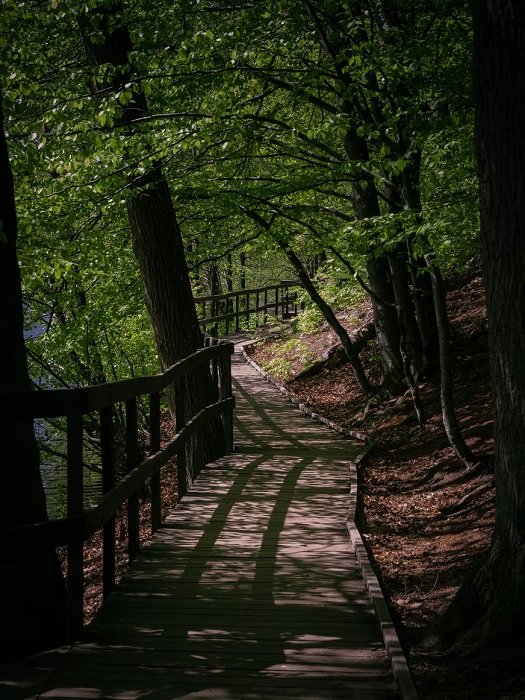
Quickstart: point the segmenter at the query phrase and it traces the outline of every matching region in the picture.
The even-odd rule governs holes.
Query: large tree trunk
[[[50,648],[64,643],[66,636],[66,602],[65,587],[55,551],[46,541],[20,542],[2,539],[2,570],[0,584],[0,654],[13,656]],[[20,273],[16,253],[17,223],[13,183],[3,125],[3,117],[0,94],[0,181],[4,184],[0,202],[0,295],[3,305],[2,331],[0,338],[1,389],[6,392],[31,389],[23,335],[23,312]],[[0,530],[7,529],[47,520],[45,497],[41,480],[38,450],[31,420],[18,418],[8,413],[3,415],[0,424]]]
[[[486,287],[490,358],[493,386],[495,429],[495,475],[497,492],[496,523],[490,548],[485,560],[462,587],[437,629],[437,639],[446,644],[477,645],[510,638],[514,632],[522,637],[525,620],[525,371],[523,361],[525,354],[525,294],[524,290],[525,244],[525,107],[523,99],[525,90],[525,6],[521,0],[477,0],[472,4],[474,20],[475,54],[475,79],[477,102],[477,151],[479,160],[482,255]]]
[[[196,351],[203,344],[190,283],[181,234],[167,181],[160,165],[153,165],[145,175],[132,181],[127,204],[133,247],[142,277],[145,298],[155,337],[161,365],[165,368]],[[108,6],[105,2],[97,8],[90,8],[89,13],[80,23],[89,62],[94,66],[109,64],[115,68],[110,87],[117,92],[133,79],[129,62],[133,49],[128,29],[119,18],[122,8],[120,1]],[[184,401],[178,401],[171,391],[168,397],[173,414],[177,408],[184,411],[183,421],[194,415],[214,396],[210,374],[200,371],[198,375],[189,377],[186,386],[179,386],[179,396],[184,395]],[[210,430],[203,431],[198,440],[191,443],[188,456],[195,469],[223,453],[223,435],[218,418]],[[129,131],[133,131],[133,119],[147,113],[148,108],[145,94],[137,89],[121,116],[120,125],[126,125]]]
[[[133,249],[139,265],[143,282],[145,300],[149,313],[162,366],[166,368],[175,361],[190,354],[203,345],[186,265],[181,235],[167,182],[160,168],[154,168],[138,184],[147,187],[134,193],[127,201],[127,209],[132,232]]]

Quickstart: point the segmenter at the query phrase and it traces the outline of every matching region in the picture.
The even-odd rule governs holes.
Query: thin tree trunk
[[[227,257],[226,278],[226,284],[227,292],[229,293],[233,292],[233,267],[232,254],[228,253]]]
[[[449,443],[464,467],[468,468],[477,460],[465,442],[461,432],[455,411],[453,389],[453,380],[451,366],[449,332],[449,326],[447,314],[445,293],[440,272],[433,264],[428,254],[425,258],[432,284],[439,337],[441,403],[443,424]]]
[[[283,251],[290,261],[294,268],[300,281],[312,300],[316,305],[325,319],[333,329],[340,340],[346,355],[351,365],[358,384],[365,395],[369,396],[375,393],[375,389],[367,378],[358,355],[346,330],[340,323],[332,309],[320,295],[308,274],[304,266],[298,257],[285,241],[279,238],[275,238],[276,242]]]
[[[246,289],[246,272],[247,254],[241,251],[239,260],[240,264],[240,277],[239,281],[240,285],[240,289]]]
[[[409,362],[409,375],[417,380],[422,368],[421,338],[415,317],[413,300],[410,290],[406,254],[402,247],[399,247],[388,256],[391,271],[395,302],[401,332],[404,338],[404,347],[402,351],[406,354]]]
[[[366,266],[369,284],[374,293],[372,297],[372,305],[376,329],[378,346],[383,376],[382,392],[388,395],[394,395],[398,393],[403,385],[404,375],[402,360],[400,353],[400,336],[398,322],[395,307],[395,300],[392,285],[389,278],[389,266],[386,256],[371,256],[367,261]]]
[[[406,272],[405,260],[394,253],[389,257],[392,273],[396,309],[398,321],[400,344],[399,346],[403,364],[403,371],[405,380],[410,390],[414,407],[419,424],[424,425],[426,418],[417,383],[417,369],[416,364],[418,356],[418,349],[417,344],[419,337],[413,319],[411,300],[407,292],[407,286],[404,279]]]
[[[375,393],[375,389],[369,381],[365,374],[358,354],[354,349],[352,341],[345,328],[341,325],[332,309],[318,292],[302,262],[285,240],[274,234],[270,234],[289,260],[304,288],[318,308],[323,317],[332,328],[340,340],[346,355],[352,367],[357,381],[364,394],[369,396]],[[256,212],[243,208],[243,211],[267,231],[271,231],[271,223],[268,222]]]
[[[433,286],[428,274],[418,274],[418,268],[425,269],[425,260],[415,258],[412,251],[411,241],[407,239],[407,260],[410,270],[416,319],[421,339],[422,359],[422,374],[429,375],[433,374],[439,363],[439,335],[437,317],[437,312],[434,306]],[[422,211],[420,189],[421,154],[419,149],[414,149],[413,144],[402,142],[401,147],[401,153],[412,151],[412,155],[401,175],[401,188],[403,193],[404,205],[420,220]]]
[[[215,263],[211,263],[206,270],[206,275],[208,291],[208,295],[214,296],[221,294],[221,286],[219,272],[217,265]],[[214,316],[219,315],[221,302],[218,302],[214,300],[211,305],[211,315]],[[211,329],[209,334],[214,337],[219,337],[219,327],[217,322]]]

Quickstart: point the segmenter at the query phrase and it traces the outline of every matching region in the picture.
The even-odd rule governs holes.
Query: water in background
[[[64,456],[50,454],[44,450],[40,449],[40,470],[46,498],[48,517],[54,519],[65,517],[67,513],[67,473],[65,456],[66,448],[65,434],[59,435],[56,430],[52,430],[45,419],[36,419],[34,423],[35,435],[41,447],[47,445]],[[84,507],[87,508],[100,498],[102,491],[102,480],[100,474],[84,467],[83,471],[84,493]],[[38,324],[31,329],[24,332],[26,342],[41,335],[45,332],[44,324]],[[33,378],[39,387],[48,386],[42,378],[38,379]]]

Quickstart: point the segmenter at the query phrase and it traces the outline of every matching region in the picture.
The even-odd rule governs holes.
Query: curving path
[[[402,655],[393,654],[396,677],[402,679],[400,692],[384,644],[392,630],[372,602],[375,577],[367,571],[367,562],[357,558],[347,528],[352,465],[363,451],[363,443],[353,442],[306,418],[236,354],[233,366],[234,389],[237,402],[235,452],[206,467],[159,532],[143,550],[91,626],[87,640],[61,652],[58,670],[52,670],[57,654],[37,693],[12,684],[10,697],[136,700],[161,700],[209,698],[220,700],[284,699],[317,700],[333,699],[378,700],[414,697]],[[46,654],[34,663],[45,674]]]

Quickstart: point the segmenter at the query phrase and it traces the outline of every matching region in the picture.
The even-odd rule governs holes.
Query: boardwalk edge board
[[[403,700],[417,700],[418,697],[401,644],[378,579],[370,562],[366,548],[360,533],[355,523],[355,515],[357,503],[357,466],[353,462],[350,467],[351,476],[350,503],[346,524],[354,552],[358,560],[368,593],[379,621],[384,642],[392,667],[392,672]]]
[[[251,340],[238,345],[245,360],[249,364],[270,383],[276,387],[286,398],[300,410],[313,419],[326,425],[335,431],[345,436],[355,438],[365,443],[365,450],[350,463],[351,480],[350,503],[346,524],[352,547],[358,560],[362,575],[371,601],[379,621],[384,642],[391,664],[392,672],[400,693],[402,700],[419,700],[410,672],[407,661],[378,579],[371,564],[361,535],[355,523],[355,517],[357,502],[357,466],[362,463],[376,444],[370,437],[363,433],[346,429],[312,410],[307,406],[299,401],[290,391],[280,384],[249,357],[245,348],[263,341]]]

